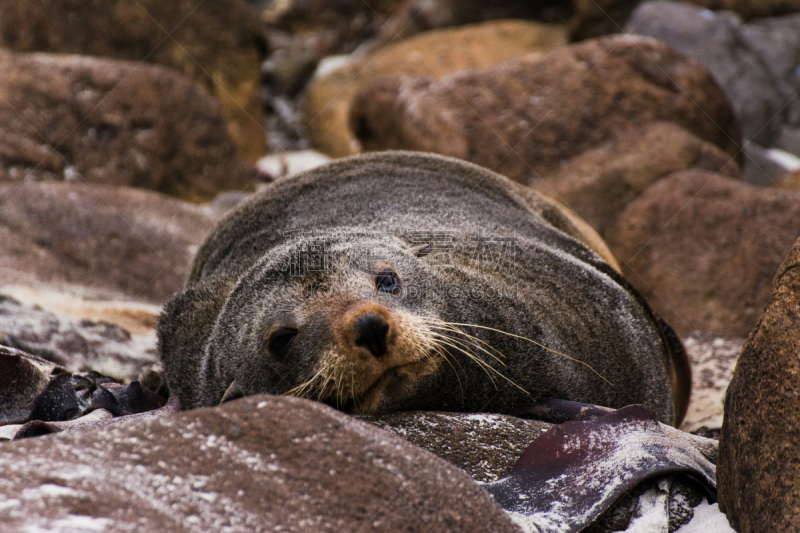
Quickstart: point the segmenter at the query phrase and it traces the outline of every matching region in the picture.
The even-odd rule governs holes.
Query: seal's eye
[[[270,335],[269,342],[269,349],[272,354],[277,357],[282,357],[286,355],[298,333],[297,329],[289,328],[279,328]]]
[[[380,292],[387,292],[393,294],[399,294],[400,288],[399,279],[394,271],[387,269],[379,273],[376,278],[376,289]]]

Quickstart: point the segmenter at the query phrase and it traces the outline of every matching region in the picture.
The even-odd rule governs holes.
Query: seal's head
[[[433,267],[419,259],[431,249],[431,245],[411,246],[394,236],[343,233],[339,235],[290,239],[267,258],[253,267],[237,284],[224,307],[208,348],[212,360],[220,361],[230,382],[221,401],[256,393],[291,394],[319,400],[349,412],[373,413],[415,406],[421,389],[434,380],[447,355],[444,351],[437,300],[425,286],[438,278]],[[215,350],[225,357],[215,357]]]

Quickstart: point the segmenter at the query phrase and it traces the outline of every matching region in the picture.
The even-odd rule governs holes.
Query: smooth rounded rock
[[[658,121],[624,131],[609,141],[587,150],[558,168],[554,173],[545,175],[531,183],[534,189],[568,206],[603,236],[612,228],[623,209],[657,181],[677,171],[693,168],[703,169],[733,178],[741,178],[741,172],[734,158],[712,143],[700,139],[687,130],[673,123]]]
[[[800,311],[800,240],[794,245],[775,275],[767,307],[743,348],[727,393],[718,467],[719,506],[726,513],[732,525],[741,533],[752,533],[766,531],[796,531],[800,518],[800,402],[797,391],[800,376]]]
[[[434,532],[519,531],[489,495],[461,470],[398,437],[314,402],[288,397],[256,396],[213,408],[142,420],[118,423],[93,431],[79,430],[1,445],[0,514],[5,532],[39,529],[68,529],[116,531],[219,531],[242,532],[279,531],[429,531]]]
[[[0,83],[0,181],[32,181],[51,180],[122,185],[148,189],[193,200],[209,199],[221,190],[250,187],[251,175],[248,166],[236,156],[235,146],[226,131],[218,104],[203,89],[172,69],[109,59],[80,56],[44,54],[16,54],[0,48],[0,69],[4,73]]]
[[[303,102],[304,112],[309,138],[315,149],[335,157],[359,153],[362,148],[348,121],[353,95],[370,80],[391,75],[443,77],[456,71],[490,65],[525,53],[550,50],[567,43],[564,27],[531,22],[508,20],[426,32],[349,62],[332,72],[319,76],[310,83]]]
[[[492,66],[460,72],[437,80],[430,77],[386,77],[363,84],[354,98],[349,122],[366,150],[403,149],[433,152],[468,160],[524,183],[549,175],[570,159],[629,128],[653,121],[672,121],[739,161],[739,131],[735,116],[720,87],[702,65],[679,54],[655,39],[632,36],[611,36],[560,48],[546,54],[529,54]]]
[[[652,186],[626,208],[607,237],[610,247],[619,258],[623,273],[656,311],[683,336],[696,330],[743,337],[755,326],[768,300],[774,274],[800,232],[800,192],[757,187],[707,171],[690,170],[673,174]]]
[[[188,203],[149,191],[93,184],[43,182],[39,183],[0,183],[0,284],[36,287],[43,284],[62,290],[67,285],[84,286],[104,298],[115,298],[122,295],[158,304],[182,286],[195,251],[219,215],[218,211]]]

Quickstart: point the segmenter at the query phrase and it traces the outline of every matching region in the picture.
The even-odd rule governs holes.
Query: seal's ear
[[[429,254],[433,251],[432,243],[424,243],[426,244],[419,245],[411,248],[411,253],[416,257],[423,257]]]
[[[237,383],[235,379],[228,388],[221,399],[220,404],[236,399],[243,397],[244,395]]]

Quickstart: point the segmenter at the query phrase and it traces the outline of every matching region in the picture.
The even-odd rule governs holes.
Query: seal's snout
[[[335,337],[343,354],[363,362],[369,361],[380,364],[375,368],[383,368],[398,356],[397,346],[398,330],[397,316],[391,311],[382,305],[370,302],[358,301],[349,304],[343,309],[339,317],[334,323]]]
[[[323,393],[330,389],[328,400],[348,412],[359,413],[376,413],[385,402],[412,394],[422,376],[431,374],[438,369],[438,361],[430,356],[431,344],[415,326],[414,316],[402,308],[392,309],[380,303],[367,300],[355,300],[324,309],[326,313],[334,318],[330,324],[336,348],[324,353],[321,378]],[[325,398],[325,393],[317,396]]]
[[[354,320],[353,325],[356,345],[366,347],[374,357],[380,358],[387,354],[387,338],[389,330],[389,323],[376,313],[369,312],[363,315]]]

